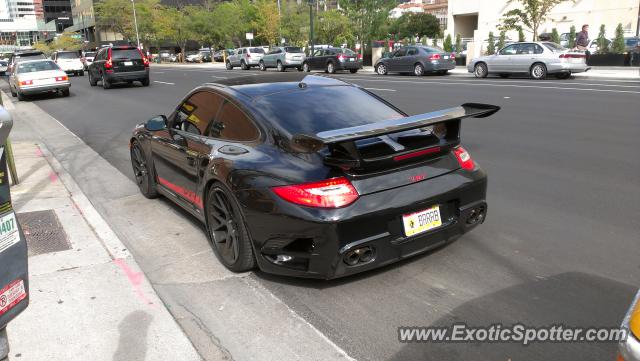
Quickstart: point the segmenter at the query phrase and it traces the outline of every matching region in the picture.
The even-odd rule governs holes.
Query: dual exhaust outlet
[[[355,266],[359,264],[367,263],[373,261],[375,258],[374,248],[367,246],[348,251],[344,256],[343,260],[346,265],[350,266]]]

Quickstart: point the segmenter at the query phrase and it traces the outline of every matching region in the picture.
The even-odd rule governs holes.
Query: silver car
[[[265,53],[264,49],[261,47],[245,47],[236,49],[235,54],[229,56],[226,61],[226,68],[231,71],[233,67],[240,66],[242,70],[247,70],[254,66],[258,66],[260,61]]]
[[[586,72],[591,68],[586,65],[586,56],[584,52],[568,50],[555,43],[549,42],[519,42],[508,45],[493,55],[484,56],[472,59],[467,66],[469,72],[479,78],[483,78],[490,74],[497,74],[504,78],[514,74],[528,74],[534,79],[543,79],[552,74],[561,79],[569,78],[572,73]]]
[[[271,51],[263,56],[259,63],[260,70],[264,71],[268,68],[275,68],[279,71],[284,72],[288,68],[297,68],[298,70],[302,70],[302,64],[305,58],[305,55],[301,47],[285,46],[283,47],[278,47],[271,49]]]
[[[59,93],[63,96],[69,96],[69,92],[70,84],[68,76],[56,63],[51,60],[30,60],[17,63],[9,78],[9,83],[11,94],[19,100],[23,100],[26,95],[45,93]]]

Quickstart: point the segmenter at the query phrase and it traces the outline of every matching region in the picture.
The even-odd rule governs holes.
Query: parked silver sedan
[[[264,71],[268,68],[275,68],[279,71],[284,72],[288,68],[297,68],[298,70],[302,70],[302,65],[305,59],[305,55],[301,47],[285,46],[283,47],[278,47],[271,49],[271,51],[263,56],[259,63],[260,70]]]
[[[586,72],[590,69],[586,63],[586,55],[582,52],[568,50],[555,43],[549,42],[520,42],[511,44],[498,51],[495,55],[484,56],[472,59],[467,66],[469,72],[479,78],[483,78],[490,74],[495,74],[505,77],[515,74],[528,74],[534,79],[543,79],[550,75],[554,75],[560,79],[569,78],[572,73]]]

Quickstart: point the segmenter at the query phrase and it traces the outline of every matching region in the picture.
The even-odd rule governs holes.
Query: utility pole
[[[310,35],[309,40],[311,48],[311,51],[310,56],[313,56],[314,52],[314,37],[313,10],[314,0],[309,0],[309,4],[310,24]]]
[[[135,6],[135,0],[131,0],[133,9],[134,22],[135,26],[136,33],[137,47],[140,48],[140,41],[139,37],[137,20]]]

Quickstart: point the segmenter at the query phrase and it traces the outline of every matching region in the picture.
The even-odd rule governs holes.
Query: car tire
[[[377,74],[382,75],[387,75],[388,73],[388,71],[386,65],[382,63],[381,63],[377,65],[375,69]]]
[[[358,69],[350,69],[350,73],[354,74],[358,72]]]
[[[66,89],[61,90],[61,95],[64,97],[69,97],[70,95],[70,91],[68,88]]]
[[[232,66],[230,61],[226,61],[226,62],[225,66],[227,70],[233,70],[233,66]]]
[[[244,70],[249,70],[249,67],[243,59],[241,62],[241,69]]]
[[[131,149],[130,154],[135,181],[141,193],[147,198],[152,199],[158,197],[157,187],[155,173],[155,169],[152,162],[148,162],[148,158],[139,142],[134,140],[131,145]]]
[[[25,100],[25,96],[21,93],[18,90],[17,94],[17,98],[19,101],[23,101]]]
[[[150,80],[147,76],[147,78],[141,79],[140,81],[142,85],[146,87],[150,85]]]
[[[208,189],[206,196],[205,210],[207,222],[207,233],[213,249],[217,257],[225,267],[234,272],[245,272],[254,268],[256,263],[250,238],[238,202],[232,194],[223,184],[215,182]]]
[[[88,75],[88,77],[90,86],[96,86],[98,81],[94,78],[91,72],[89,70]]]
[[[277,66],[276,66],[278,71],[281,72],[285,72],[286,70],[287,69],[283,66],[282,62],[278,61],[277,62]]]
[[[12,97],[16,97],[17,95],[16,91],[10,86],[10,92],[12,96]]]
[[[541,63],[537,63],[533,64],[530,70],[530,75],[532,79],[538,80],[542,80],[546,78],[547,73],[547,69],[545,65]]]
[[[480,78],[486,78],[488,75],[488,71],[487,66],[485,63],[479,62],[481,63],[477,63],[474,67],[474,73],[475,77]]]
[[[300,66],[296,68],[299,72],[303,71],[303,68]]]
[[[419,76],[423,76],[425,73],[424,67],[422,64],[418,63],[414,65],[414,75]]]
[[[439,73],[438,74],[442,76],[446,75],[448,74],[448,70],[441,70],[437,72]]]
[[[571,73],[559,73],[555,75],[556,78],[561,80],[568,79],[571,77]]]
[[[304,62],[302,66],[302,71],[305,72],[310,72],[311,70],[309,64],[306,62]]]
[[[113,86],[112,85],[104,76],[104,74],[101,75],[102,87],[105,89],[109,89]]]
[[[502,73],[498,75],[502,78],[506,78],[505,79],[510,77],[510,74],[505,73]]]
[[[266,71],[267,69],[263,61],[261,60],[259,63],[259,69],[262,71]]]
[[[335,71],[335,66],[333,62],[328,62],[326,66],[326,73],[333,74],[335,74],[336,70]]]

